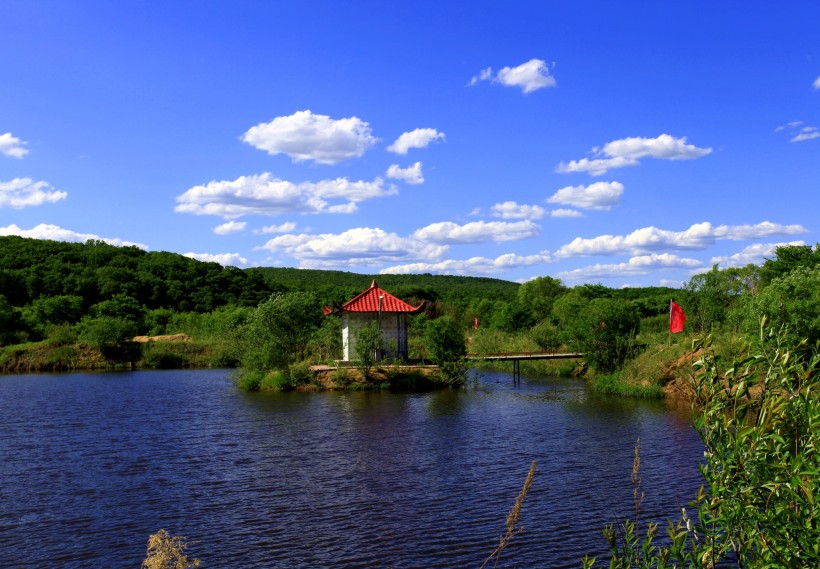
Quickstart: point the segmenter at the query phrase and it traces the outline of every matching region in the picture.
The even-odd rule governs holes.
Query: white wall
[[[384,354],[387,358],[407,357],[407,332],[406,315],[402,313],[382,313],[381,325]],[[358,358],[355,343],[356,335],[359,329],[370,323],[378,320],[378,312],[358,313],[344,312],[342,316],[342,327],[343,357],[345,361],[352,361]]]

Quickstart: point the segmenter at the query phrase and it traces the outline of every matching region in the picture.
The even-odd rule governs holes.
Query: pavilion
[[[424,307],[425,301],[414,307],[378,287],[374,279],[370,287],[347,302],[340,307],[336,306],[332,308],[324,307],[324,314],[340,316],[342,321],[343,361],[357,360],[356,341],[357,331],[372,322],[376,322],[381,333],[383,350],[375,356],[377,361],[383,357],[399,359],[408,359],[407,315],[420,313]]]

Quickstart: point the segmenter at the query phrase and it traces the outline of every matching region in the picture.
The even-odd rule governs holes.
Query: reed
[[[503,552],[514,536],[518,535],[524,529],[519,524],[520,515],[523,503],[531,487],[536,470],[536,462],[533,461],[530,468],[521,491],[519,493],[512,508],[509,513],[506,519],[506,532],[500,536],[499,544],[489,557],[484,562],[481,566],[482,569],[494,560],[493,568],[497,567]]]

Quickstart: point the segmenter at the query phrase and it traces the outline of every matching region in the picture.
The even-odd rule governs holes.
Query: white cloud
[[[820,90],[820,75],[813,83],[813,88],[816,90]]]
[[[319,235],[303,234],[292,234],[275,237],[259,248],[274,252],[282,252],[298,260],[301,267],[324,267],[361,265],[372,266],[388,263],[412,261],[420,259],[439,259],[447,250],[446,246],[431,245],[412,238],[405,238],[378,228],[354,228],[338,234],[323,234]]]
[[[820,130],[817,126],[805,125],[803,121],[792,121],[784,125],[782,125],[775,128],[775,132],[779,132],[789,130],[791,137],[789,141],[790,143],[800,142],[820,138]]]
[[[423,183],[424,179],[422,171],[422,162],[416,162],[412,165],[403,169],[396,165],[391,165],[388,169],[386,175],[389,178],[402,180],[409,184],[415,185]]]
[[[755,225],[739,225],[733,226],[723,225],[715,227],[708,222],[701,222],[683,231],[669,231],[650,226],[636,230],[627,235],[603,235],[593,238],[577,238],[557,251],[555,256],[564,257],[595,255],[640,254],[655,250],[667,249],[676,250],[702,250],[714,244],[716,240],[748,240],[775,235],[791,235],[808,232],[802,225],[782,225],[766,222]]]
[[[549,68],[544,60],[532,59],[516,67],[503,67],[494,77],[492,67],[484,69],[470,80],[467,86],[473,86],[482,81],[490,81],[510,87],[519,87],[525,95],[540,89],[556,86],[556,79],[550,75]]]
[[[543,207],[536,205],[527,205],[519,204],[514,201],[507,201],[502,203],[494,204],[491,208],[495,217],[499,217],[505,219],[528,219],[535,220],[543,218],[546,213]]]
[[[471,78],[470,83],[469,81],[468,86],[474,86],[480,82],[484,81],[488,81],[492,80],[493,72],[491,66],[480,71],[479,74]]]
[[[204,253],[197,253],[189,252],[182,255],[199,261],[208,262],[214,262],[224,266],[230,265],[240,267],[244,267],[248,265],[248,260],[237,253],[214,254]]]
[[[356,117],[335,120],[326,115],[315,115],[309,110],[297,112],[289,116],[280,116],[267,123],[261,123],[249,129],[242,137],[243,141],[272,155],[285,154],[289,156],[296,162],[311,160],[321,164],[335,164],[348,159],[362,156],[366,150],[375,144],[378,139],[373,136],[369,124]]]
[[[22,229],[16,225],[13,224],[6,227],[0,227],[0,235],[14,235],[31,238],[38,239],[71,242],[85,242],[89,240],[100,240],[115,246],[135,246],[142,249],[149,249],[146,245],[134,242],[126,241],[116,238],[106,238],[93,234],[79,233],[50,224],[40,224],[31,229],[26,230]]]
[[[790,139],[790,142],[798,142],[820,138],[820,131],[817,130],[815,126],[811,128],[813,129],[809,130],[804,129],[804,131],[796,135]]]
[[[500,271],[552,262],[552,258],[547,251],[538,254],[522,256],[514,254],[505,254],[493,259],[482,257],[474,257],[464,260],[447,260],[436,262],[422,262],[399,265],[385,268],[380,271],[381,274],[410,274],[427,273],[455,275],[496,274]]]
[[[282,224],[265,226],[258,230],[254,230],[254,234],[269,234],[288,233],[294,231],[296,228],[296,223],[292,222],[287,222]]]
[[[738,240],[749,240],[778,235],[795,235],[809,232],[806,228],[799,224],[785,225],[765,221],[754,225],[736,225],[732,226],[724,225],[719,226],[714,229],[715,236],[719,239]]]
[[[560,218],[576,218],[585,217],[582,213],[576,210],[562,208],[558,208],[550,211],[550,216]]]
[[[555,203],[587,209],[608,210],[619,203],[625,187],[619,182],[598,182],[585,186],[568,186],[560,189],[546,201],[549,203]]]
[[[193,187],[177,197],[176,212],[204,215],[215,215],[230,219],[252,214],[267,215],[276,215],[296,213],[351,213],[357,210],[356,204],[362,201],[398,193],[394,186],[385,187],[382,178],[376,178],[373,182],[353,181],[343,178],[313,182],[303,182],[298,184],[272,177],[269,172],[258,175],[242,176],[232,181],[212,181],[207,184]],[[332,204],[329,200],[338,200],[342,203]]]
[[[602,147],[592,149],[593,159],[586,158],[559,163],[556,171],[565,173],[576,172],[587,172],[595,176],[603,174],[611,169],[637,165],[642,158],[648,157],[669,160],[683,160],[699,158],[712,152],[712,148],[700,148],[690,144],[686,144],[686,137],[675,138],[667,134],[663,134],[655,138],[630,137],[609,142]]]
[[[7,182],[0,182],[0,207],[11,207],[17,209],[21,209],[27,207],[38,206],[48,203],[53,203],[64,199],[68,196],[67,192],[55,190],[45,181],[34,182],[31,178],[16,178]]]
[[[478,221],[460,225],[453,222],[444,222],[434,223],[418,230],[413,234],[413,238],[427,242],[441,244],[455,244],[510,241],[523,239],[535,236],[539,233],[541,227],[529,220],[515,222],[506,222],[496,221],[490,222]]]
[[[10,131],[1,135],[0,136],[0,152],[6,156],[17,158],[21,158],[29,152],[25,147],[27,143],[12,135]]]
[[[793,242],[769,243],[758,243],[747,246],[741,251],[730,256],[725,256],[713,257],[710,264],[718,264],[724,267],[742,267],[749,264],[762,265],[766,259],[774,257],[776,248],[784,246],[801,246],[805,245],[805,241],[791,241]]]
[[[702,262],[695,259],[682,257],[672,254],[664,253],[636,256],[631,258],[626,262],[611,264],[597,264],[577,269],[557,273],[559,278],[569,280],[580,280],[619,277],[629,277],[645,275],[654,270],[663,269],[695,268],[701,266]]]
[[[247,223],[245,222],[230,221],[217,226],[213,230],[214,234],[223,235],[240,232],[245,230]]]
[[[445,133],[436,130],[432,128],[417,128],[415,130],[401,134],[391,145],[387,147],[388,151],[405,156],[409,150],[413,148],[424,148],[433,142],[441,141],[445,141]]]

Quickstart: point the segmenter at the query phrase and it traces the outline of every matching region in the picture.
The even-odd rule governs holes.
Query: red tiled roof
[[[369,288],[341,306],[341,311],[356,312],[379,312],[379,300],[381,297],[381,311],[384,313],[390,312],[397,313],[416,313],[420,311],[424,305],[424,301],[416,307],[414,307],[383,290],[379,288],[375,280],[374,280]]]

